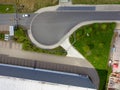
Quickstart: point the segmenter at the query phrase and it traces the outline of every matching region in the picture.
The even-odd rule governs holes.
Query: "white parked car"
[[[31,15],[27,14],[23,14],[22,17],[29,17]]]
[[[7,41],[9,40],[9,34],[5,34],[4,40]]]

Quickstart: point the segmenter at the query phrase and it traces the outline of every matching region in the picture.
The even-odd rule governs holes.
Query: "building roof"
[[[79,87],[70,86],[62,85],[55,85],[47,83],[43,83],[38,81],[30,80],[16,78],[1,76],[0,77],[0,90],[93,90],[95,89],[91,89]]]
[[[0,33],[9,34],[11,35],[9,36],[13,36],[14,34],[14,26],[4,25],[0,25]]]
[[[40,69],[37,70],[25,68],[20,68],[17,66],[15,67],[11,66],[13,67],[9,66],[5,66],[1,64],[0,65],[0,71],[1,69],[0,75],[4,76],[8,76],[20,78],[28,79],[32,80],[41,81],[45,83],[46,82],[52,83],[55,84],[59,84],[73,86],[79,87],[90,88],[94,88],[94,86],[87,76],[82,76],[77,74],[73,74],[60,72],[53,71]]]
[[[9,25],[0,25],[0,32],[5,33],[9,33]]]

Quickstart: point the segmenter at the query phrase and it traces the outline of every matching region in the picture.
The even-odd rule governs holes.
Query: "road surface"
[[[101,12],[95,11],[90,12],[88,11],[68,11],[64,10],[66,11],[57,11],[40,13],[37,17],[33,19],[33,21],[31,25],[31,31],[34,39],[39,43],[44,46],[46,46],[45,48],[47,48],[47,46],[50,46],[54,45],[58,43],[59,43],[58,46],[61,43],[58,42],[63,41],[75,31],[71,31],[75,26],[84,22],[93,21],[93,23],[97,21],[101,21],[102,22],[107,21],[111,22],[116,21],[120,21],[120,11],[115,11],[103,12],[99,11]],[[67,37],[65,36],[68,35]],[[45,47],[41,47],[43,48]]]

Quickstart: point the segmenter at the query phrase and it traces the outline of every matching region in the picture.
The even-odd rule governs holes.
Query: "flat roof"
[[[14,26],[9,26],[9,34],[10,36],[14,36]]]
[[[46,82],[48,82],[56,84],[60,84],[72,86],[82,87],[89,88],[94,88],[94,85],[93,84],[88,77],[75,74],[64,73],[60,72],[56,71],[58,72],[53,71],[55,72],[48,70],[38,69],[36,70],[31,68],[30,70],[30,68],[26,68],[10,65],[0,64],[0,75],[5,76],[9,76],[14,77],[27,79],[39,81]]]
[[[0,25],[0,32],[9,32],[9,25]]]
[[[0,76],[0,90],[94,90],[96,89],[91,89],[79,87],[70,86],[62,85],[55,85],[48,83],[43,83],[38,81],[23,79],[10,77],[2,76]]]

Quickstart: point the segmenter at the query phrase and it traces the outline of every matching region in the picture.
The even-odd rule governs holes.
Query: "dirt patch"
[[[2,4],[7,4],[5,3],[10,4],[16,4],[17,6],[18,11],[21,12],[31,12],[35,11],[40,8],[49,6],[56,5],[58,2],[58,0],[0,0],[1,5]]]

